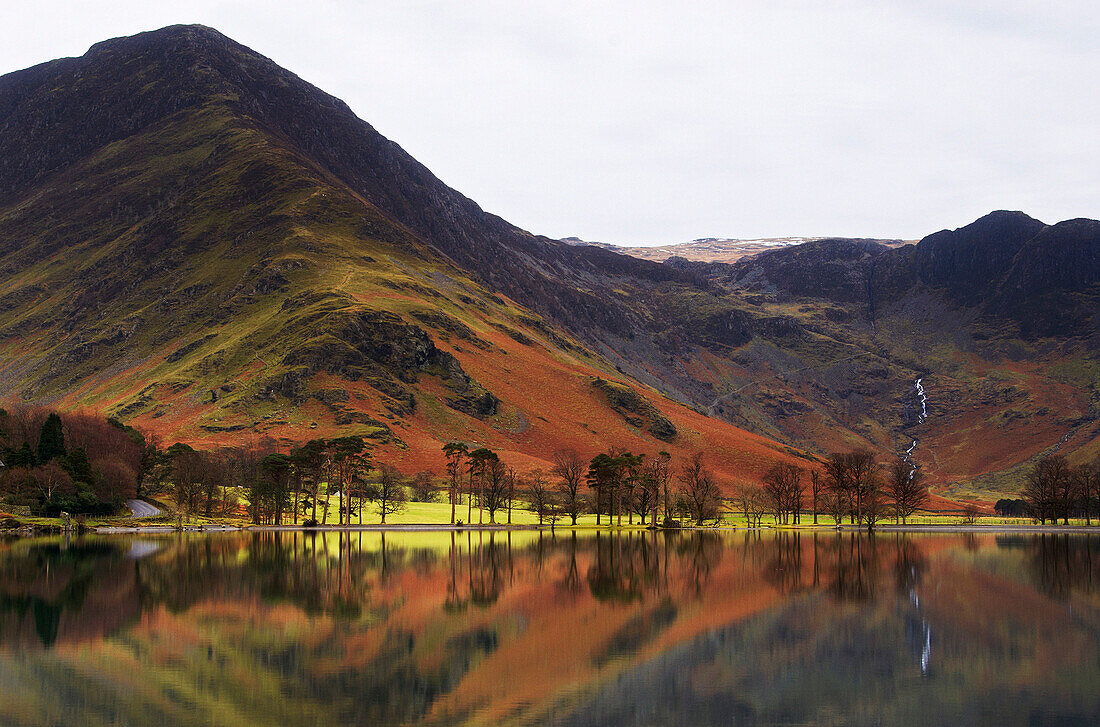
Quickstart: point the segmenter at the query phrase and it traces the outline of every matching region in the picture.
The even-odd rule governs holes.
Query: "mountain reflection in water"
[[[802,724],[1097,724],[1100,718],[1100,537],[1060,535],[1013,536],[786,533],[476,533],[276,533],[30,540],[0,542],[0,723],[7,725],[117,724],[128,725],[554,724],[559,725]]]

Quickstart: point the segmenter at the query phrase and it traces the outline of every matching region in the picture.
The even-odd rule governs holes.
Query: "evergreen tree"
[[[78,447],[71,452],[65,459],[65,468],[74,482],[83,483],[90,485],[95,482],[95,475],[92,469],[87,453],[84,448]]]
[[[5,460],[5,464],[10,468],[20,467],[29,468],[33,468],[36,462],[35,455],[33,450],[28,442],[24,442],[18,450],[13,450],[9,458]]]
[[[63,458],[66,454],[62,421],[57,413],[50,413],[42,426],[38,446],[37,461],[38,465],[44,465],[56,458]]]

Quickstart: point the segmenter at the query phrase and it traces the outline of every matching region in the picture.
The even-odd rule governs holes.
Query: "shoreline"
[[[392,525],[370,524],[345,526],[333,525],[306,527],[290,525],[247,526],[217,525],[185,526],[182,531],[172,526],[107,526],[88,529],[89,533],[106,535],[121,534],[212,533],[227,532],[293,532],[314,533],[337,532],[469,532],[545,531],[646,532],[652,531],[673,532],[764,532],[769,531],[795,533],[867,533],[866,528],[853,525],[783,526],[742,527],[736,526],[693,526],[678,528],[652,528],[640,526],[619,526],[613,527],[586,525],[573,526],[569,525],[548,526],[530,525],[470,525],[427,524],[396,524]],[[1057,526],[1029,525],[992,525],[917,524],[913,525],[887,525],[875,527],[874,533],[1004,534],[1100,534],[1100,525]]]

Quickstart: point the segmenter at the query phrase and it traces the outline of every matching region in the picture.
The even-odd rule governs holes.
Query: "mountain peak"
[[[990,287],[1002,280],[1017,253],[1047,225],[1019,211],[998,210],[994,211],[963,227],[953,230],[942,230],[919,241],[914,253],[918,276],[926,285],[946,287],[959,301],[976,302],[989,291]]]
[[[1034,234],[1047,225],[1021,211],[1005,210],[995,210],[985,215],[973,222],[956,231],[966,230],[985,231],[1000,233],[1018,231],[1023,234]]]
[[[237,45],[234,41],[214,28],[199,24],[177,24],[128,36],[123,36],[109,39],[95,43],[89,49],[87,55],[95,54],[101,52],[151,43],[163,43],[174,42],[182,40],[189,41],[211,42]]]

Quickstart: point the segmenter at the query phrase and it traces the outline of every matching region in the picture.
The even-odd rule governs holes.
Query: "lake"
[[[1071,725],[1100,724],[1100,536],[726,532],[597,534],[550,532],[303,533],[278,532],[10,540],[0,543],[0,724],[7,725],[570,725]]]

